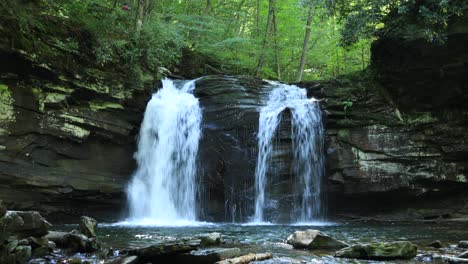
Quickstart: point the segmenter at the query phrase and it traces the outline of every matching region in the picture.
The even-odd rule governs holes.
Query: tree
[[[267,20],[266,24],[266,28],[263,40],[262,49],[261,47],[260,55],[257,66],[255,75],[256,77],[260,77],[260,76],[265,59],[265,55],[268,44],[269,36],[271,34],[272,24],[272,18],[274,14],[273,14],[275,10],[275,0],[269,0],[269,8]]]
[[[315,4],[311,1],[307,3],[308,7],[308,13],[307,17],[305,35],[303,45],[302,53],[299,66],[296,77],[296,82],[301,82],[303,73],[306,62],[307,55],[309,47],[309,43],[311,31],[311,26],[313,18],[313,11]]]

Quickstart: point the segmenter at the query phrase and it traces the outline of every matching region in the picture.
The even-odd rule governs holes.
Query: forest
[[[1,45],[28,52],[33,50],[36,57],[52,61],[62,56],[63,63],[73,65],[76,59],[101,68],[111,67],[130,74],[138,83],[162,67],[175,72],[183,67],[184,56],[197,59],[199,65],[191,64],[207,72],[229,74],[242,74],[291,82],[296,81],[325,79],[365,70],[370,63],[371,55],[370,51],[371,43],[378,37],[395,36],[405,39],[423,38],[430,42],[443,43],[449,22],[467,11],[467,1],[459,0],[307,0],[257,1],[235,0],[189,0],[185,1],[163,0],[136,0],[127,2],[102,0],[79,0],[50,1],[44,0],[22,1],[2,0],[1,29],[4,36],[1,41]]]

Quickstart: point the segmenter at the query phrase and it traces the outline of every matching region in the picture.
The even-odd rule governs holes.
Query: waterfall
[[[138,167],[127,190],[130,210],[130,222],[138,224],[163,225],[183,225],[188,224],[196,220],[196,160],[201,132],[202,113],[197,99],[191,93],[195,87],[195,80],[184,82],[180,85],[176,85],[173,80],[163,79],[163,88],[153,95],[147,106],[139,135],[138,150],[135,155]]]
[[[324,171],[324,132],[321,111],[317,100],[307,98],[306,90],[296,86],[270,82],[273,87],[266,105],[261,108],[259,120],[258,143],[258,156],[255,174],[255,187],[256,195],[253,222],[260,223],[265,221],[263,213],[265,206],[265,190],[267,183],[266,175],[268,171],[274,144],[273,139],[278,126],[281,120],[281,113],[288,108],[291,112],[291,132],[293,155],[292,173],[297,180],[297,186],[302,192],[301,201],[294,204],[293,212],[299,212],[295,217],[297,222],[308,222],[319,219],[322,214],[321,194],[322,178]]]

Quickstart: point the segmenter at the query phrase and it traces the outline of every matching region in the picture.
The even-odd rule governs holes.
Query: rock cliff
[[[468,174],[468,112],[466,107],[467,81],[467,32],[458,29],[449,37],[447,46],[437,46],[417,41],[380,40],[373,46],[373,65],[377,78],[342,77],[336,80],[299,83],[310,95],[321,99],[325,117],[327,166],[326,203],[330,217],[376,217],[380,219],[411,219],[466,218],[468,214],[467,180]],[[20,51],[10,52],[2,51],[0,57],[9,64],[0,66],[0,197],[9,208],[19,210],[40,210],[52,220],[63,220],[65,216],[89,215],[100,219],[117,220],[125,211],[125,187],[135,167],[132,157],[141,120],[152,89],[134,89],[122,85],[126,78],[107,71],[87,69],[85,76],[61,72]],[[245,221],[253,214],[254,192],[254,175],[257,152],[258,108],[264,104],[269,88],[262,80],[239,76],[207,76],[198,81],[195,92],[203,109],[203,133],[199,156],[200,179],[199,214],[202,219],[212,221]],[[285,110],[275,139],[274,164],[269,174],[267,218],[287,223],[292,202],[297,194],[291,172],[290,114]]]

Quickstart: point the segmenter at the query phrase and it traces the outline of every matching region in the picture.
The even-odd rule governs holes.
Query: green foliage
[[[430,42],[443,43],[445,40],[450,21],[466,14],[468,10],[468,1],[464,0],[407,0],[403,1],[397,0],[330,0],[328,3],[331,10],[340,17],[344,25],[342,32],[341,44],[347,46],[357,42],[362,38],[367,39],[377,35],[391,37],[401,37],[409,39],[424,38]]]
[[[204,0],[186,1],[158,0],[130,1],[130,11],[122,10],[120,0],[0,0],[0,32],[4,37],[0,39],[0,48],[26,52],[39,61],[52,64],[70,72],[80,71],[80,65],[122,73],[126,76],[130,85],[141,86],[142,82],[157,76],[160,66],[179,74],[199,75],[208,73],[255,74],[260,56],[264,53],[264,61],[260,77],[288,81],[295,80],[302,52],[308,14],[312,11],[311,36],[303,76],[305,80],[324,79],[363,70],[368,66],[370,57],[370,44],[379,35],[392,35],[410,38],[423,37],[431,41],[442,42],[451,19],[466,14],[468,2],[464,0],[289,0],[275,1],[274,11],[276,23],[275,31],[266,28],[269,11],[269,0]],[[142,28],[135,25],[138,17],[142,22]],[[140,10],[137,5],[138,1],[145,4]],[[183,56],[197,60],[189,62]],[[264,46],[264,35],[268,40]]]
[[[351,101],[343,101],[342,103],[344,112],[346,113],[344,114],[348,114],[350,112],[353,105],[353,102]]]

